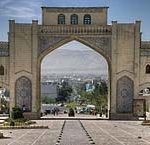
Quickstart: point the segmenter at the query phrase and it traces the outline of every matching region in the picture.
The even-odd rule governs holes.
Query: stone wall
[[[4,68],[4,75],[0,75],[0,87],[4,88],[4,87],[9,89],[9,48],[8,50],[9,45],[8,42],[0,42],[0,66],[3,66]]]
[[[144,41],[142,42],[141,42],[140,57],[140,90],[144,89],[145,88],[150,86],[150,74],[146,73],[146,67],[149,63],[150,66],[150,41]]]
[[[107,23],[107,11],[108,7],[91,8],[60,8],[46,7],[42,7],[42,24],[45,25],[57,25],[58,23],[58,15],[60,14],[64,14],[66,19],[66,25],[70,25],[70,16],[73,14],[77,14],[78,16],[78,23],[79,25],[83,25],[83,18],[85,14],[90,14],[92,19],[92,25],[106,25]]]

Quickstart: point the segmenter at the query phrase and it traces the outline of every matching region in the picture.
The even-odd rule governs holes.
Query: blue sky
[[[49,6],[51,7],[56,6],[60,7],[65,6],[73,7],[82,6],[109,6],[108,21],[110,25],[112,20],[116,20],[119,22],[127,22],[125,23],[131,22],[135,22],[135,20],[140,20],[142,21],[142,25],[141,30],[143,35],[142,36],[142,40],[150,40],[150,0],[0,0],[0,41],[7,41],[8,24],[8,20],[10,19],[14,19],[18,22],[24,22],[29,23],[34,19],[38,19],[40,23],[41,19],[41,6]]]

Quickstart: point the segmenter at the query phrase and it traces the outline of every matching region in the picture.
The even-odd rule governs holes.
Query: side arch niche
[[[32,108],[32,84],[30,80],[26,77],[22,76],[24,77],[20,77],[16,82],[15,92],[16,100],[16,105],[21,108],[26,112],[31,112]]]
[[[121,78],[117,81],[117,113],[132,113],[133,111],[133,104],[134,88],[134,84],[133,82],[129,77],[125,76]]]

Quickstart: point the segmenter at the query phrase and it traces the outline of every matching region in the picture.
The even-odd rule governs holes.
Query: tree
[[[93,92],[92,92],[94,99],[95,102],[94,103],[96,107],[96,108],[99,113],[102,112],[106,111],[107,105],[108,98],[107,100],[108,90],[107,83],[104,81],[99,82],[101,83],[96,83],[95,86],[95,88]]]
[[[84,89],[81,91],[80,92],[81,99],[82,98],[86,99],[88,103],[95,105],[98,112],[103,112],[101,111],[106,110],[107,104],[107,100],[108,90],[107,83],[104,81],[99,82],[101,83],[97,82],[95,84],[95,88],[94,90],[90,92],[86,92]]]
[[[53,104],[57,101],[56,100],[47,96],[43,96],[45,97],[42,97],[42,103],[47,104]]]
[[[57,96],[56,101],[61,102],[62,102],[62,103],[67,101],[68,100],[68,96],[71,96],[72,91],[72,87],[67,83],[69,82],[64,82],[66,81],[62,82],[63,83],[59,86],[58,91],[58,98]]]

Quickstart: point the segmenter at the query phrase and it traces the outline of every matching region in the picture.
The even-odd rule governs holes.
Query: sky
[[[135,22],[135,20],[141,20],[142,22],[141,30],[142,32],[142,40],[150,40],[150,27],[149,29],[150,23],[150,0],[0,0],[0,41],[6,41],[8,40],[7,36],[8,28],[8,20],[10,19],[14,19],[17,21],[15,22],[20,22],[31,23],[32,19],[38,19],[40,24],[41,20],[41,6],[60,7],[88,7],[92,7],[107,6],[109,7],[108,16],[108,23],[111,24],[111,20],[112,21],[116,20],[121,23],[127,22],[125,23],[131,22]]]
[[[43,58],[41,65],[41,74],[43,75],[54,74],[52,73],[59,74],[69,74],[76,73],[89,74],[93,74],[97,75],[102,76],[107,79],[108,71],[108,66],[107,62],[103,56],[102,56],[98,53],[85,45],[80,43],[81,42],[73,41],[72,41],[64,45],[53,51]],[[73,47],[70,46],[72,45]]]

